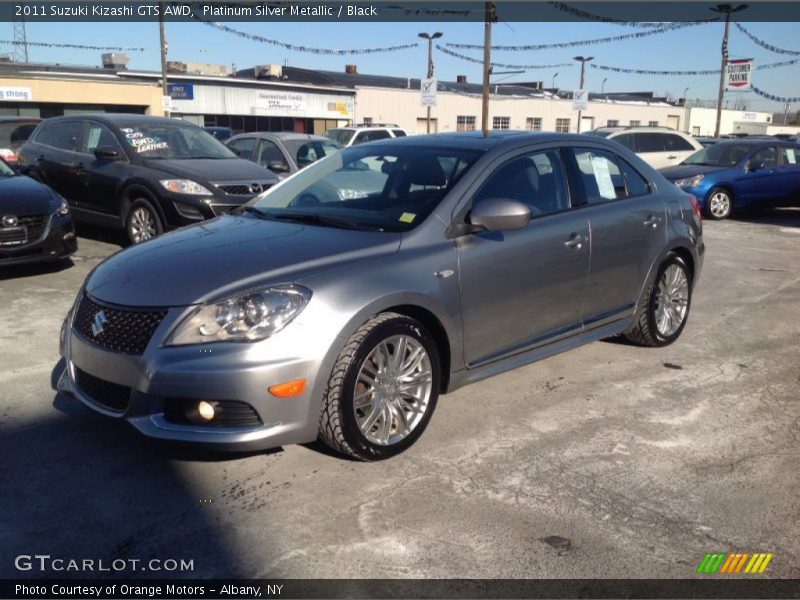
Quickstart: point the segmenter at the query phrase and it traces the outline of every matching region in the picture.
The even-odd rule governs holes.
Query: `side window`
[[[374,141],[383,139],[387,139],[391,137],[391,134],[386,130],[376,130],[374,131],[368,132],[369,134],[367,139],[370,141]]]
[[[37,141],[55,148],[72,151],[76,151],[79,143],[83,126],[83,122],[79,121],[66,121],[68,122],[52,123],[45,127],[37,136]]]
[[[636,143],[636,153],[646,153],[665,152],[665,135],[660,133],[635,133]]]
[[[104,126],[98,123],[88,122],[83,141],[81,145],[80,152],[89,154],[93,154],[96,148],[105,146],[115,148],[122,157],[122,150],[117,140],[111,131]]]
[[[617,162],[624,177],[627,188],[627,195],[630,197],[644,196],[650,193],[650,185],[639,172],[634,169],[631,165],[621,158],[617,157]]]
[[[763,163],[764,167],[774,167],[777,163],[777,153],[775,147],[767,147],[758,151],[750,157],[750,162],[755,165],[758,165]]]
[[[668,134],[664,136],[666,139],[666,149],[669,151],[693,151],[696,149],[687,140],[678,135],[672,134]]]
[[[554,213],[569,208],[569,202],[565,174],[558,152],[554,150],[549,150],[515,158],[501,166],[490,176],[473,201],[473,206],[488,198],[506,198],[516,200],[530,206],[533,217]]]
[[[247,137],[245,138],[241,138],[234,140],[227,144],[228,148],[232,150],[238,156],[242,158],[249,159],[252,157],[253,150],[257,139],[253,137]]]
[[[257,160],[256,162],[261,165],[266,167],[270,162],[279,162],[285,164],[286,160],[283,154],[276,144],[271,141],[262,139],[260,143]]]
[[[401,129],[393,129],[392,131],[395,137],[404,137],[407,135],[406,132]]]
[[[800,161],[800,149],[789,147],[781,147],[782,164],[786,165],[790,165],[796,166]]]
[[[321,144],[311,142],[302,145],[297,151],[295,159],[298,166],[301,169],[320,159],[324,155],[324,151],[322,151]]]
[[[634,134],[623,134],[610,139],[622,145],[628,149],[635,152],[635,145]]]
[[[355,145],[371,141],[369,135],[370,132],[366,131],[362,131],[357,134],[353,140],[352,145]]]
[[[597,204],[622,198],[627,197],[627,193],[624,179],[613,154],[601,150],[576,148],[574,153],[584,187],[587,203],[592,204]]]

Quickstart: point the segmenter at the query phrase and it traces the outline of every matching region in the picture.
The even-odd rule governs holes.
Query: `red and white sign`
[[[752,88],[752,73],[754,69],[752,59],[736,59],[734,60],[729,60],[726,65],[725,80],[725,89],[731,91],[750,91]]]

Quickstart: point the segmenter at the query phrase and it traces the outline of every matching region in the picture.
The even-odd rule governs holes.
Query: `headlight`
[[[272,287],[244,294],[215,303],[198,307],[182,321],[167,340],[166,345],[179,345],[227,341],[248,342],[262,340],[278,332],[296,317],[306,306],[311,296],[310,290],[300,286],[289,286]]]
[[[342,200],[346,200],[366,198],[367,194],[361,190],[344,188],[338,190],[339,195]]]
[[[194,195],[212,195],[212,192],[203,186],[191,180],[181,179],[169,179],[167,180],[160,180],[160,184],[169,191],[176,193]]]
[[[59,205],[54,212],[54,216],[59,217],[64,217],[70,214],[70,210],[67,202],[62,198]]]
[[[675,185],[681,188],[692,188],[697,187],[704,178],[704,174],[700,174],[693,177],[682,179],[674,181]]]

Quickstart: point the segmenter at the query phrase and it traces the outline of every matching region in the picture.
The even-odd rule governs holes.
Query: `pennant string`
[[[544,65],[516,64],[511,64],[491,62],[491,66],[503,68],[522,69],[528,69],[532,70],[537,69],[545,69],[572,66],[573,63],[564,63]],[[454,57],[463,60],[478,64],[483,64],[483,60],[463,55],[436,44],[436,49],[446,54]]]
[[[740,24],[735,22],[735,26],[751,40],[756,44],[775,53],[800,56],[800,51],[784,49],[770,44],[757,37]]]
[[[38,42],[14,40],[0,40],[0,44],[19,45],[25,45],[38,47],[55,48],[64,48],[81,50],[104,51],[129,52],[141,52],[145,49],[141,47],[124,47],[102,46],[85,45],[81,44],[60,43]]]
[[[662,28],[671,24],[667,22],[646,22],[632,21],[601,16],[569,5],[561,2],[549,2],[549,4],[558,10],[584,20],[634,27],[653,28]],[[702,24],[714,22],[719,20],[719,18],[710,18],[705,20],[694,21],[691,23]]]
[[[760,89],[753,85],[751,90],[758,95],[773,101],[778,102],[785,104],[788,104],[800,102],[800,97],[783,97],[768,93]]]
[[[594,63],[588,63],[590,68],[621,73],[641,75],[672,75],[689,76],[720,75],[720,69],[696,70],[656,70],[632,69],[610,66]],[[772,63],[758,65],[754,65],[753,70],[764,70],[773,69],[800,63],[800,58],[790,60]]]

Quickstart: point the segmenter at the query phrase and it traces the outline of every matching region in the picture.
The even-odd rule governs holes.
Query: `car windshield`
[[[311,164],[342,149],[342,145],[334,141],[329,140],[286,139],[284,144],[288,152],[295,160],[300,169]]]
[[[699,150],[684,160],[681,164],[703,166],[730,167],[737,165],[748,153],[752,146],[747,144],[725,143],[718,143]]]
[[[37,123],[14,122],[4,123],[0,122],[0,148],[8,148],[15,149],[19,147],[23,142],[27,140],[31,133],[36,128]]]
[[[139,122],[120,126],[121,131],[132,151],[143,158],[166,159],[221,159],[236,158],[236,155],[211,135],[199,127],[161,122],[153,124]]]
[[[0,177],[8,177],[16,175],[15,171],[10,167],[0,158]]]
[[[319,225],[381,231],[405,231],[413,228],[426,219],[453,186],[474,163],[480,155],[480,151],[415,145],[372,144],[343,150],[317,162],[250,202],[247,209],[259,217],[280,220],[291,220]]]
[[[346,146],[355,133],[353,130],[343,129],[333,129],[326,131],[323,135],[328,138],[342,145],[342,146]]]

